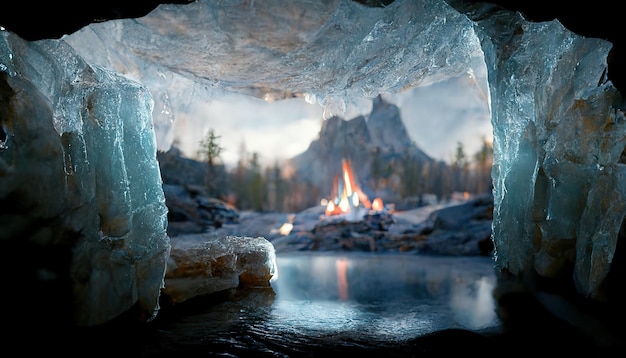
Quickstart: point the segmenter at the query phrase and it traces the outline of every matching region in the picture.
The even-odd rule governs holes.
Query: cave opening
[[[399,93],[385,93],[371,99],[360,99],[360,107],[347,109],[341,113],[328,115],[327,109],[299,98],[265,101],[245,95],[231,94],[216,97],[177,119],[173,142],[167,150],[160,150],[162,174],[167,185],[185,181],[167,161],[168,153],[198,162],[196,171],[187,173],[187,184],[206,186],[207,193],[244,211],[295,213],[326,202],[337,195],[337,183],[344,189],[345,174],[369,210],[375,197],[396,210],[414,209],[425,204],[441,204],[490,192],[492,184],[490,175],[493,156],[492,135],[486,79],[478,79],[470,72],[465,76],[456,77],[423,87],[418,87]],[[346,161],[350,167],[346,173]]]
[[[184,72],[152,70],[145,78],[131,70],[145,65],[141,61],[168,58],[168,56],[160,56],[166,48],[177,54],[169,57],[176,58],[180,63],[195,56],[178,56],[183,41],[170,41],[164,48],[143,47],[145,36],[150,36],[150,20],[135,19],[119,27],[112,25],[116,35],[109,38],[105,22],[95,36],[89,29],[85,40],[89,45],[82,48],[85,62],[72,51],[68,51],[63,42],[22,42],[12,35],[3,36],[3,48],[8,54],[3,57],[3,70],[10,75],[6,82],[19,89],[44,88],[31,98],[52,103],[52,106],[38,106],[41,111],[36,116],[21,111],[29,106],[15,106],[16,100],[8,104],[6,114],[51,119],[56,131],[64,133],[62,143],[52,143],[38,148],[54,148],[59,151],[47,151],[45,159],[54,164],[61,175],[53,175],[33,187],[41,189],[37,194],[25,189],[30,184],[14,179],[17,175],[32,174],[29,170],[39,158],[16,167],[23,171],[6,171],[7,174],[18,173],[5,182],[28,200],[52,192],[61,200],[49,200],[61,204],[9,227],[23,228],[54,211],[53,217],[62,219],[61,224],[80,228],[79,244],[74,251],[80,278],[77,283],[78,310],[86,314],[84,323],[93,324],[114,316],[134,303],[143,311],[144,318],[155,311],[155,296],[161,288],[163,267],[168,259],[169,238],[161,231],[165,229],[161,217],[165,213],[159,201],[164,191],[167,198],[171,193],[164,185],[162,193],[152,161],[141,161],[146,153],[151,154],[154,134],[149,123],[153,121],[158,143],[168,143],[171,132],[162,129],[179,109],[170,106],[199,88],[194,87],[191,92],[176,92],[182,72],[210,79],[204,85],[242,88],[241,93],[263,94],[259,98],[270,100],[306,93],[306,96],[316,97],[331,114],[342,113],[336,110],[346,106],[346,88],[358,88],[370,97],[384,87],[397,89],[413,85],[412,81],[396,82],[397,74],[378,70],[393,62],[411,71],[422,68],[434,70],[429,74],[441,81],[441,73],[437,71],[454,68],[457,72],[459,63],[449,64],[459,59],[462,66],[466,64],[464,56],[433,56],[427,66],[407,62],[412,56],[394,56],[391,62],[376,62],[376,59],[390,59],[371,46],[371,41],[399,29],[402,36],[407,34],[404,29],[413,27],[414,21],[401,16],[402,23],[411,26],[392,28],[398,24],[390,11],[383,21],[371,23],[355,42],[357,46],[336,46],[337,33],[354,34],[351,22],[342,21],[321,27],[325,32],[305,48],[314,50],[308,71],[330,66],[333,70],[327,72],[310,71],[304,86],[288,68],[280,83],[288,83],[289,92],[275,89],[270,84],[277,79],[265,77],[266,84],[248,77],[256,67],[277,67],[271,56],[250,64],[240,58],[255,60],[244,51],[256,47],[247,42],[240,46],[229,47],[233,43],[215,41],[216,46],[211,48],[216,56],[235,53],[233,57],[214,61],[223,65],[219,71],[225,70],[230,77],[213,76],[202,72],[211,66],[184,63]],[[611,46],[593,39],[584,39],[565,31],[557,22],[530,24],[517,16],[494,13],[466,13],[464,16],[447,11],[444,5],[434,11],[433,22],[437,29],[445,29],[439,25],[462,24],[460,33],[470,35],[456,44],[473,44],[474,55],[480,53],[479,41],[487,55],[474,57],[489,66],[491,90],[486,92],[498,96],[492,111],[497,128],[493,131],[495,155],[498,156],[492,169],[497,208],[491,212],[497,219],[489,218],[489,210],[482,210],[480,216],[491,219],[496,232],[491,236],[491,228],[485,230],[481,243],[490,242],[492,236],[498,247],[498,266],[505,273],[531,281],[523,282],[532,288],[539,288],[535,280],[537,274],[568,281],[563,286],[573,287],[568,275],[558,276],[562,269],[574,266],[575,287],[586,296],[602,297],[603,283],[617,282],[609,279],[603,281],[607,273],[612,275],[618,266],[609,261],[622,255],[616,247],[616,239],[612,234],[617,229],[614,223],[623,223],[623,186],[619,186],[623,159],[616,163],[615,154],[623,153],[623,142],[620,141],[624,115],[614,106],[618,98],[613,87],[607,82],[604,56]],[[209,230],[220,237],[223,233],[237,234],[234,224],[226,220],[256,217],[256,212],[272,211],[281,216],[280,227],[275,227],[274,247],[280,247],[283,224],[292,224],[289,233],[296,232],[297,218],[292,211],[278,211],[278,200],[264,208],[268,204],[254,195],[262,190],[249,190],[246,206],[259,210],[247,210],[239,216],[221,203],[200,198],[205,213],[215,211],[223,216],[204,218],[202,224],[192,230]],[[312,268],[320,266],[332,269],[325,280],[331,283],[328,291],[340,301],[350,296],[350,283],[361,280],[352,275],[359,266],[342,256],[326,262],[312,262],[305,272],[323,274]],[[110,56],[112,53],[102,53],[113,47],[93,45],[106,40],[123,38],[122,47],[127,40],[134,40],[141,49],[132,54],[148,55],[131,58]],[[372,241],[352,223],[346,224],[348,235],[339,247],[361,247],[372,252]],[[10,141],[19,145],[2,148],[3,159],[11,161],[19,158],[16,154],[42,153],[30,149],[29,141]],[[402,53],[408,48],[431,54],[441,49],[429,47],[434,41],[427,41],[424,46],[394,46],[387,53]],[[34,239],[43,244],[55,245],[64,238],[53,231],[41,231]],[[347,70],[347,76],[334,77],[334,70],[346,70],[342,66],[332,67],[338,63],[337,58],[349,58],[357,67]],[[120,277],[131,277],[120,290],[102,290]],[[437,227],[423,228],[405,234],[433,237]],[[145,81],[145,87],[130,84],[113,74],[127,73],[132,79]],[[239,232],[243,235],[266,235],[258,224]],[[32,71],[40,67],[31,64],[54,63],[56,65],[43,67],[57,69],[54,74]],[[378,176],[359,175],[358,177],[381,185],[378,188],[386,188],[385,181]],[[88,99],[88,105],[82,109],[81,101],[66,101],[68,92]],[[437,217],[437,225],[448,227],[459,225],[443,215]],[[271,295],[254,300],[254,308],[269,308],[263,304],[271,301]],[[327,8],[320,11],[337,15],[334,20],[352,13],[341,8],[335,13]],[[190,212],[181,212],[169,218],[168,229],[175,227],[173,218],[184,219]],[[342,126],[344,124],[333,116],[326,117],[327,126]],[[155,104],[154,119],[148,113],[151,103],[147,94],[149,89]],[[63,39],[78,49],[82,40],[70,37]],[[263,54],[275,54],[285,48],[271,43],[271,50]],[[115,71],[104,70],[109,64],[100,62],[114,58],[111,68],[121,64]],[[561,49],[562,53],[528,51],[529,49]],[[375,80],[365,75],[367,72],[382,73],[390,77],[375,77]],[[265,312],[285,318],[293,313],[280,311]],[[186,282],[204,283],[207,277],[192,277]],[[390,2],[390,7],[415,5],[409,2]],[[60,62],[57,58],[60,53],[77,60]],[[288,46],[303,39],[286,36]],[[160,34],[187,34],[186,31],[160,31]],[[438,240],[423,240],[433,250]],[[474,16],[479,25],[470,24],[465,16]],[[291,270],[298,282],[303,282],[298,270]],[[329,227],[317,227],[317,233],[328,233]],[[235,315],[246,307],[239,307],[226,313]],[[387,277],[402,276],[402,270],[385,275]],[[318,197],[329,195],[330,190],[319,190]],[[322,175],[327,186],[333,174]],[[166,276],[166,290],[175,281]],[[254,329],[260,321],[256,320],[245,327]],[[297,240],[317,240],[309,236],[296,237]],[[52,187],[71,189],[66,191],[45,190]],[[124,36],[118,36],[127,25],[130,29]],[[306,212],[319,219],[319,211]],[[475,30],[480,29],[481,40],[477,41]],[[101,80],[115,78],[115,85]],[[198,198],[199,191],[192,188],[191,194]],[[118,260],[113,264],[104,258],[112,257]],[[451,217],[458,217],[460,212],[448,212]],[[289,61],[309,53],[300,52]],[[308,191],[292,190],[289,193],[309,193]],[[178,242],[178,236],[171,235],[172,243]],[[28,91],[15,91],[19,95],[32,93]],[[15,133],[21,133],[29,128],[18,128]],[[80,174],[95,180],[81,180]],[[249,182],[252,189],[260,180]],[[434,289],[439,285],[426,279]],[[453,45],[445,47],[444,51],[457,48]],[[320,93],[330,92],[328,97],[320,97]],[[614,140],[618,142],[619,150],[614,150]],[[69,179],[61,174],[77,174]],[[399,205],[393,205],[399,218]],[[101,141],[102,136],[116,140]],[[235,21],[234,33],[241,22]],[[158,43],[157,35],[149,43]],[[412,172],[406,168],[403,178]],[[347,323],[354,318],[344,315]],[[459,27],[449,33],[459,34]],[[150,54],[154,50],[160,54],[158,57]],[[229,204],[229,194],[222,198]],[[192,295],[200,285],[193,285]],[[100,96],[103,92],[117,96]],[[387,224],[377,221],[378,228]],[[204,179],[202,185],[214,182]],[[97,91],[90,86],[97,82]],[[124,133],[114,131],[123,127]],[[318,168],[309,166],[312,173]],[[504,29],[499,25],[513,25]],[[13,50],[21,54],[13,57]],[[402,203],[408,207],[416,203]],[[394,41],[381,41],[384,45]],[[193,274],[203,270],[190,270]],[[546,34],[558,34],[558,36],[545,36]],[[358,206],[358,201],[348,205]],[[55,80],[58,74],[63,80]],[[397,204],[391,200],[382,202]],[[567,312],[577,318],[575,312]],[[263,22],[264,27],[272,21]],[[106,231],[100,223],[102,218]],[[230,14],[239,14],[239,9]],[[402,184],[397,189],[406,189]],[[256,208],[251,203],[260,203]],[[73,116],[78,113],[86,117]],[[316,289],[312,293],[325,291]],[[13,76],[20,76],[19,82]],[[92,213],[97,220],[91,220]],[[50,83],[63,85],[49,86]]]

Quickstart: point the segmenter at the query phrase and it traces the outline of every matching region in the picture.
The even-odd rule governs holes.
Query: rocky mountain
[[[311,142],[307,150],[290,160],[290,165],[295,169],[298,176],[319,187],[321,193],[331,194],[333,189],[333,178],[342,171],[342,160],[346,159],[350,161],[357,183],[365,194],[371,198],[378,196],[389,199],[401,197],[399,192],[391,186],[383,187],[377,184],[381,178],[387,182],[398,181],[397,175],[404,169],[404,165],[408,162],[420,167],[435,161],[418,147],[409,135],[403,121],[398,107],[379,96],[374,99],[372,111],[367,117],[360,116],[347,120],[337,116],[327,119],[323,124],[317,139]]]

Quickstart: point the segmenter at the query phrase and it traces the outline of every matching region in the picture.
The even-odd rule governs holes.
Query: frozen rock
[[[277,275],[276,258],[273,244],[261,237],[247,237],[229,236],[222,238],[216,238],[201,234],[179,235],[172,239],[172,248],[168,262],[163,293],[165,299],[174,305],[193,298],[205,296],[231,288],[244,287],[270,287],[270,280]]]
[[[30,298],[20,302],[25,310],[40,318],[55,315],[73,318],[73,323],[89,326],[107,322],[134,306],[139,308],[141,319],[149,320],[157,314],[159,297],[170,247],[166,231],[166,209],[156,157],[156,144],[151,118],[153,101],[145,87],[97,66],[89,66],[65,42],[49,40],[27,42],[8,32],[0,31],[1,100],[0,105],[1,121],[5,139],[0,150],[0,201],[5,208],[0,215],[3,242],[12,255],[22,253],[35,258],[48,254],[51,259],[31,261],[26,277],[18,275],[17,280],[35,280],[28,289]],[[72,301],[71,312],[62,311],[66,304],[51,308],[49,298]],[[9,263],[5,270],[16,270]]]
[[[478,32],[484,39],[485,58],[490,72],[489,82],[492,95],[492,121],[494,128],[494,162],[492,174],[495,191],[493,238],[496,249],[496,264],[518,276],[531,270],[544,277],[555,278],[566,272],[569,266],[575,266],[573,277],[578,291],[585,297],[602,297],[601,286],[610,270],[620,228],[626,212],[626,188],[622,180],[626,169],[622,157],[626,127],[624,112],[614,105],[621,100],[620,94],[606,78],[606,60],[612,44],[604,40],[583,38],[568,31],[557,21],[538,23],[527,22],[518,14],[504,12],[477,23]]]

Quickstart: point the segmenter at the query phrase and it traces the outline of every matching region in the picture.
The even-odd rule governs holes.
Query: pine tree
[[[490,189],[491,185],[491,181],[490,170],[492,165],[493,157],[493,149],[492,144],[483,137],[483,145],[479,151],[475,154],[475,158],[477,165],[477,192],[480,193],[486,192]]]
[[[467,191],[466,178],[466,174],[468,167],[468,160],[464,150],[464,146],[462,142],[458,141],[457,144],[455,155],[453,163],[454,181],[454,190],[459,191]]]
[[[218,196],[219,191],[216,184],[218,180],[216,166],[216,162],[223,150],[223,149],[218,142],[220,136],[216,135],[214,129],[211,128],[203,139],[199,142],[200,148],[198,151],[199,156],[207,161],[206,183],[207,191],[210,196]]]

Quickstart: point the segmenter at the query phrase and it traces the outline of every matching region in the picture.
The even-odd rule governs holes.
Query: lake
[[[498,333],[502,325],[497,317],[492,293],[496,280],[492,257],[441,257],[401,254],[351,253],[327,253],[303,252],[277,255],[278,273],[271,282],[271,287],[229,291],[220,299],[195,305],[194,310],[160,325],[158,331],[141,352],[143,356],[170,356],[174,354],[190,354],[206,356],[308,356],[364,350],[396,349],[399,355],[403,354],[412,340],[436,332],[452,329],[482,333]]]

